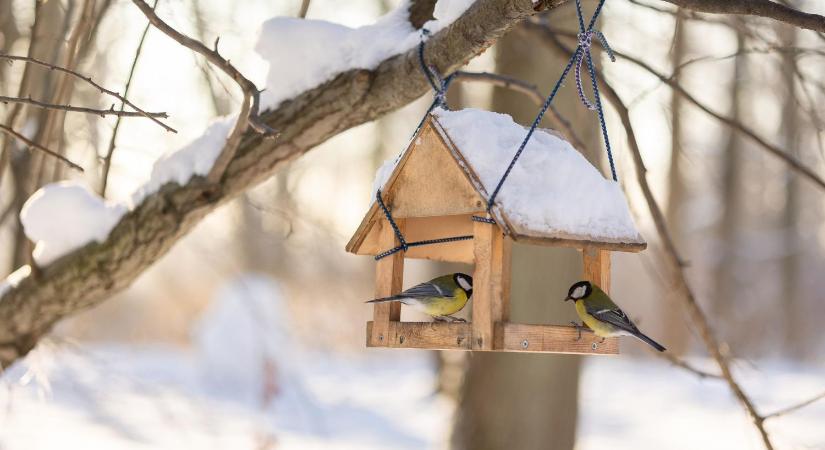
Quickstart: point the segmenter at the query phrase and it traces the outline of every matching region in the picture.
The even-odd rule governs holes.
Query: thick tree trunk
[[[743,157],[742,141],[738,133],[730,129],[728,139],[721,158],[722,162],[720,203],[722,212],[718,230],[718,237],[720,256],[716,272],[715,286],[711,309],[719,322],[734,325],[725,328],[731,330],[737,329],[738,318],[732,315],[731,305],[737,289],[736,282],[736,272],[738,264],[737,252],[738,234],[744,207],[741,203],[740,182]],[[734,59],[734,71],[730,85],[731,117],[737,120],[741,119],[744,105],[741,93],[744,88],[742,78],[746,68],[746,61],[744,56],[740,54]],[[737,49],[742,50],[745,44],[743,36],[739,34]]]
[[[785,178],[785,203],[781,225],[782,238],[785,254],[781,262],[781,285],[779,301],[774,307],[784,312],[784,339],[782,351],[787,352],[797,357],[804,357],[806,346],[802,345],[804,336],[800,311],[801,305],[799,282],[800,256],[798,222],[800,208],[800,188],[797,177],[791,171],[787,171]],[[795,93],[795,77],[792,68],[797,64],[796,56],[790,53],[783,54],[784,66],[782,82],[787,90],[782,107],[782,115],[781,144],[794,156],[799,157],[800,122],[798,112],[799,105]],[[795,29],[786,27],[776,27],[783,45],[794,49],[797,45],[797,33]]]
[[[685,201],[685,179],[682,172],[681,164],[683,156],[682,142],[683,134],[683,97],[674,91],[671,98],[671,148],[670,165],[668,175],[668,195],[666,209],[666,218],[676,245],[683,248],[685,238],[682,227],[683,219],[681,212]],[[663,341],[669,342],[667,349],[677,355],[685,352],[689,337],[683,318],[681,309],[675,307],[672,301],[662,301],[657,303],[659,315],[667,325],[663,328],[667,334],[662,336]],[[671,62],[674,69],[673,76],[678,82],[680,74],[679,65],[684,62],[687,51],[687,21],[677,16],[674,31]],[[661,299],[669,298],[669,287],[662,285]]]
[[[567,450],[574,447],[576,432],[578,385],[580,358],[575,356],[490,353],[475,353],[470,357],[452,441],[454,448],[473,450],[518,449]],[[576,318],[573,309],[562,301],[570,285],[581,277],[582,267],[581,254],[576,250],[514,245],[513,251],[511,320],[515,322],[565,324]],[[497,72],[538,83],[546,93],[556,81],[566,61],[542,47],[530,42],[525,34],[517,30],[499,41],[496,50]],[[553,103],[573,123],[579,136],[589,136],[588,149],[600,149],[597,121],[580,104],[572,83],[568,82],[567,87]],[[517,122],[530,125],[537,112],[537,107],[519,94],[496,89],[492,109],[511,114]],[[573,17],[558,16],[559,23],[575,23]],[[599,168],[600,154],[588,156]],[[502,161],[502,171],[508,162]]]

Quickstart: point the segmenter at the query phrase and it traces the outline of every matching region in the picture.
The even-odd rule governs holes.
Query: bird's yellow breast
[[[422,302],[422,311],[431,316],[442,316],[451,315],[457,313],[466,305],[468,298],[465,292],[461,289],[457,289],[453,297],[440,297],[427,299],[426,301]]]
[[[583,300],[575,300],[575,306],[576,312],[584,323],[586,325],[599,337],[609,337],[614,336],[615,329],[610,325],[600,321],[586,311],[586,307]]]

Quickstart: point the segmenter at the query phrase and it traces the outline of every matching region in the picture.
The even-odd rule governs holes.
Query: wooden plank
[[[609,338],[603,341],[585,329],[578,341],[578,330],[571,326],[500,323],[496,325],[496,345],[489,349],[482,349],[481,351],[580,354],[608,355],[618,354],[619,342],[617,338]],[[375,326],[374,322],[367,322],[367,347],[408,348],[450,350],[480,350],[472,348],[472,325],[467,323],[423,322],[390,322],[387,344],[376,345],[374,340]]]
[[[403,252],[398,252],[376,262],[375,298],[381,298],[401,293],[403,282],[403,269],[404,257]],[[400,318],[401,303],[397,302],[374,303],[373,320],[375,324],[374,331],[370,336],[372,346],[386,346],[391,322],[398,322]],[[378,223],[380,236],[380,240],[386,250],[398,245],[398,240],[389,222],[384,218]],[[404,219],[395,219],[396,223],[403,234],[404,228]]]
[[[505,245],[503,233],[497,225],[480,222],[474,222],[474,246],[475,268],[473,276],[472,322],[473,334],[473,349],[492,350],[494,342],[495,323],[504,321],[505,313],[509,314],[509,268],[505,270],[505,265],[509,267],[509,257],[505,264],[504,253],[510,254],[509,242]],[[507,291],[503,290],[505,285],[508,287]]]
[[[581,339],[578,339],[579,333],[575,327],[555,325],[538,325],[505,323],[498,324],[497,331],[499,337],[496,350],[511,352],[557,353],[572,354],[598,354],[603,355],[619,353],[619,342],[617,338],[608,338],[603,341],[588,330],[582,330]]]
[[[415,139],[403,168],[385,188],[394,217],[428,217],[471,213],[485,209],[484,200],[469,181],[441,138],[428,121]]]
[[[415,218],[407,218],[404,235],[406,240],[410,242],[473,234],[473,222],[470,214],[459,215]],[[473,264],[474,259],[472,240],[414,247],[410,247],[405,255],[405,259],[425,259],[437,261]],[[357,254],[368,255],[376,255],[388,249],[380,246],[378,240],[378,226],[368,232],[357,251]]]
[[[584,270],[583,275],[584,279],[600,287],[604,292],[609,293],[611,285],[611,274],[610,251],[591,247],[587,247],[582,250]]]
[[[394,348],[411,348],[448,350],[471,350],[472,329],[470,323],[421,322],[391,322],[389,326],[388,342],[386,346]],[[373,347],[370,338],[373,334],[374,322],[367,322],[367,347]]]

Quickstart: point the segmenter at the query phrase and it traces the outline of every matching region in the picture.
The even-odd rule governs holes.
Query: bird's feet
[[[582,330],[585,328],[583,324],[576,323],[575,321],[571,321],[572,326],[578,331],[578,335],[575,341],[580,341],[582,337]]]
[[[452,323],[456,322],[460,323],[464,323],[468,322],[465,319],[451,316],[434,316],[434,320],[437,322],[443,322]]]

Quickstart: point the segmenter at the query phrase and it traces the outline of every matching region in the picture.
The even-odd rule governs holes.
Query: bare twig
[[[120,125],[122,121],[122,117],[118,116],[116,120],[106,153],[103,159],[101,178],[101,183],[100,196],[105,197],[108,182],[108,178]],[[143,46],[151,24],[147,23],[142,33],[137,46],[124,88],[124,97],[128,96],[132,81]],[[125,103],[121,102],[119,110],[124,112]],[[155,0],[152,9],[156,8],[159,0]]]
[[[178,133],[175,129],[165,124],[155,117],[165,117],[165,113],[148,113],[135,105],[130,101],[119,94],[104,87],[97,83],[90,77],[85,76],[73,70],[55,65],[47,62],[41,61],[30,56],[20,56],[0,54],[0,59],[4,59],[12,61],[20,61],[45,67],[51,70],[59,71],[80,79],[94,87],[102,93],[112,96],[124,103],[139,113],[138,115],[148,118],[156,123],[168,131]],[[164,116],[160,116],[157,114],[164,114]]]
[[[30,148],[34,148],[41,151],[62,161],[72,168],[81,172],[84,172],[83,168],[62,155],[39,144],[31,140],[7,126],[0,124],[0,132],[4,133],[17,139],[29,146]]]
[[[307,13],[310,5],[310,0],[302,0],[302,1],[298,15],[299,18],[306,18]]]
[[[613,49],[613,53],[619,58],[627,61],[639,67],[653,75],[695,106],[725,125],[751,139],[760,147],[781,160],[791,169],[811,181],[819,187],[825,190],[825,180],[797,158],[761,137],[754,131],[735,119],[712,110],[710,107],[700,102],[683,88],[673,77],[665,75],[653,68],[645,62],[629,54]],[[543,39],[554,45],[561,45],[556,36],[574,37],[576,34],[556,30],[534,22],[526,22],[525,26],[530,30],[538,32]]]
[[[790,406],[785,408],[783,408],[769,414],[764,415],[763,418],[765,420],[778,417],[784,415],[791,413],[808,406],[820,400],[825,399],[825,391],[815,396],[806,400]]]
[[[456,81],[474,81],[490,83],[496,86],[512,90],[521,93],[525,95],[538,105],[542,105],[545,99],[536,86],[523,80],[498,74],[485,72],[478,72],[456,71],[454,74]],[[558,127],[560,132],[581,152],[586,152],[587,148],[583,142],[578,136],[569,121],[565,118],[551,105],[550,110],[552,119]]]
[[[227,142],[207,176],[207,180],[214,182],[219,181],[229,163],[232,159],[236,151],[243,133],[250,127],[257,132],[268,138],[275,138],[279,133],[267,125],[259,118],[260,102],[260,92],[254,84],[242,74],[227,60],[218,53],[218,39],[215,40],[214,49],[208,48],[202,43],[179,32],[158,17],[152,8],[142,0],[133,0],[134,4],[141,10],[153,26],[180,44],[202,55],[211,63],[219,68],[236,82],[244,93],[244,100],[235,127],[228,138]]]
[[[669,352],[659,352],[651,351],[651,354],[667,359],[672,364],[696,375],[700,378],[724,379],[722,376],[716,373],[708,372],[697,368],[682,359],[679,358]]]
[[[38,101],[28,97],[16,97],[0,96],[0,103],[18,103],[32,105],[40,108],[72,112],[77,112],[98,115],[102,117],[108,116],[129,117],[169,118],[166,112],[149,112],[145,113],[134,111],[115,110],[113,105],[108,109],[100,109],[76,106],[68,104],[56,104]]]
[[[817,14],[803,12],[782,4],[767,0],[727,0],[723,1],[715,0],[665,0],[665,1],[681,7],[704,13],[723,14],[749,15],[767,18],[805,29],[821,32],[825,32],[825,17]]]
[[[634,164],[638,184],[646,201],[659,236],[675,289],[691,317],[693,323],[697,328],[707,350],[718,366],[722,376],[735,396],[751,418],[760,435],[767,450],[773,450],[773,445],[764,426],[764,417],[758,413],[753,402],[746,394],[734,377],[727,358],[726,358],[705,314],[699,305],[687,280],[680,256],[667,226],[665,218],[646,179],[646,169],[630,118],[629,111],[615,90],[601,77],[597,77],[600,89],[605,98],[609,101],[618,114],[624,127],[628,144]],[[570,55],[572,51],[561,43],[555,35],[550,34],[547,40],[556,49]]]

